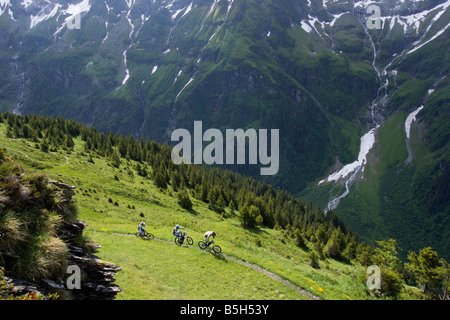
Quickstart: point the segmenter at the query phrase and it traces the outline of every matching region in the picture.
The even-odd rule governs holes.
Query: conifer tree
[[[427,294],[427,289],[438,281],[440,276],[440,272],[439,268],[443,262],[439,260],[437,252],[433,250],[430,246],[419,251],[418,255],[414,252],[410,252],[407,259],[411,262],[405,264],[405,268],[413,272],[417,276],[419,281],[423,284],[423,292]]]

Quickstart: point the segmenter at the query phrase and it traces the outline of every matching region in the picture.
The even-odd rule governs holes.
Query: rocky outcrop
[[[44,279],[36,283],[10,277],[5,277],[7,281],[12,287],[11,294],[20,295],[33,292],[42,294],[44,297],[48,293],[56,292],[61,299],[88,300],[110,300],[115,298],[117,294],[123,290],[115,283],[114,277],[122,268],[110,262],[104,261],[94,254],[100,246],[95,244],[84,245],[79,243],[87,223],[81,220],[72,218],[66,218],[67,215],[73,214],[73,202],[72,197],[76,193],[72,190],[76,187],[55,181],[48,181],[58,188],[59,198],[59,203],[55,210],[64,217],[62,224],[59,228],[57,233],[58,237],[67,244],[68,260],[68,267],[75,266],[75,269],[79,271],[79,286],[75,286],[69,285],[69,278],[72,274],[69,270],[65,277],[57,280],[53,279]],[[1,256],[3,260],[3,266],[13,265],[20,257],[4,252]],[[11,269],[7,267],[6,270]]]
[[[47,279],[41,280],[38,284],[23,280],[10,277],[5,277],[10,285],[14,285],[10,294],[21,295],[32,292],[41,294],[44,296],[48,293],[57,292],[62,299],[87,300],[111,300],[115,298],[116,294],[123,290],[115,283],[114,275],[122,269],[120,267],[110,262],[104,261],[92,253],[86,249],[76,245],[74,240],[81,235],[86,225],[84,221],[79,220],[73,223],[65,223],[60,232],[60,237],[68,244],[69,266],[77,266],[80,271],[80,288],[69,288],[67,279],[61,279],[57,281]]]
[[[120,267],[110,262],[104,261],[84,248],[76,245],[75,239],[81,235],[86,225],[84,221],[79,220],[73,223],[66,223],[65,227],[61,229],[61,238],[68,244],[70,264],[78,266],[81,271],[80,289],[71,289],[70,293],[73,298],[79,300],[107,300],[114,299],[117,293],[123,291],[115,282],[114,276],[122,269]]]

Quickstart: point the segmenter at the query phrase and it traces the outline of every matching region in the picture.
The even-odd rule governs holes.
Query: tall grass
[[[48,177],[42,173],[34,173],[28,174],[21,164],[4,155],[4,151],[0,151],[0,251],[15,258],[9,258],[8,264],[11,265],[9,272],[16,277],[36,282],[44,278],[57,280],[63,276],[68,264],[68,253],[66,244],[57,236],[57,229],[61,224],[63,218],[54,211],[55,206],[58,202],[57,191],[48,181]]]

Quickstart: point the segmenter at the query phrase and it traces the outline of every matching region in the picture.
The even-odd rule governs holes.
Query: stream
[[[350,192],[350,187],[359,172],[363,172],[365,165],[367,162],[367,156],[375,143],[375,134],[382,120],[380,109],[386,104],[388,97],[387,93],[388,79],[383,80],[383,75],[386,75],[385,70],[381,73],[376,65],[377,55],[377,51],[376,46],[364,22],[362,24],[364,28],[365,32],[369,39],[373,49],[373,57],[372,66],[377,75],[379,86],[377,94],[370,107],[371,119],[371,129],[361,137],[360,148],[358,159],[351,163],[346,165],[319,182],[318,185],[327,182],[335,181],[336,183],[341,179],[345,179],[345,190],[342,194],[328,202],[325,212],[336,209],[341,199],[347,196]],[[381,94],[384,89],[384,95]],[[377,118],[381,118],[378,121]]]
[[[18,95],[17,96],[17,102],[12,111],[13,114],[22,115],[21,111],[22,105],[24,101],[25,78],[25,72],[21,72],[20,73],[18,64],[19,52],[17,52],[13,57],[14,73],[15,82],[17,86]]]

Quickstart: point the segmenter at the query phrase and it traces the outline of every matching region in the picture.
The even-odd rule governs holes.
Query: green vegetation
[[[449,97],[448,80],[443,80],[433,93],[426,98],[423,109],[411,127],[410,145],[411,162],[407,162],[408,154],[404,124],[408,113],[398,112],[387,118],[377,132],[376,144],[369,154],[369,161],[364,172],[364,178],[353,185],[349,196],[342,200],[336,212],[343,221],[359,234],[360,239],[374,245],[376,239],[395,238],[404,250],[400,254],[402,260],[406,261],[409,251],[416,251],[426,246],[432,247],[448,260],[450,252],[449,187],[448,189],[449,173],[448,166],[450,159],[448,133],[450,129],[448,119]],[[315,190],[316,194],[321,190]]]
[[[58,202],[55,189],[48,183],[45,174],[32,172],[27,174],[21,164],[0,152],[0,187],[2,191],[0,223],[0,252],[13,253],[20,257],[13,267],[16,276],[26,280],[38,282],[42,279],[50,279],[62,277],[68,265],[66,244],[56,235],[58,227],[64,220],[69,222],[72,217],[74,208],[70,208]]]
[[[366,287],[365,268],[387,249],[382,246],[379,251],[357,241],[356,235],[348,230],[331,211],[326,215],[320,210],[293,198],[286,192],[274,189],[270,186],[228,171],[196,166],[173,166],[168,159],[171,150],[166,146],[143,140],[111,134],[105,135],[85,126],[66,120],[34,116],[21,117],[2,113],[0,129],[0,145],[10,154],[20,161],[30,173],[44,170],[50,178],[77,186],[75,200],[79,209],[78,218],[87,221],[86,235],[102,245],[98,256],[119,265],[123,270],[116,275],[117,283],[123,290],[117,299],[224,299],[305,299],[301,293],[232,259],[237,259],[265,269],[322,299],[372,299]],[[196,247],[178,247],[173,244],[172,228],[176,224],[186,227],[196,243],[206,230],[214,230],[218,235],[216,239],[226,256],[217,256],[201,251]],[[392,271],[386,267],[387,285],[373,295],[379,298],[395,297],[401,299],[416,298],[419,291],[405,286],[402,276],[398,276],[404,269]],[[145,241],[133,236],[140,221],[144,221],[157,240]],[[45,141],[48,145],[47,152],[41,151],[40,145]],[[156,185],[156,175],[160,176],[165,185]],[[416,279],[411,271],[407,279]],[[2,209],[1,217],[7,216]]]

